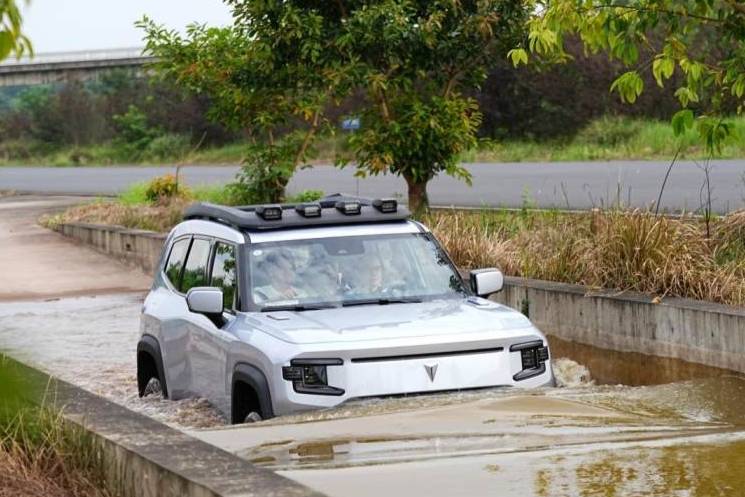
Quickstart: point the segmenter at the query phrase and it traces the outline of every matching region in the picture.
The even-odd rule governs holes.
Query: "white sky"
[[[193,22],[205,23],[209,25],[229,25],[231,20],[229,9],[219,0],[30,0],[30,4],[24,7],[24,31],[31,41],[37,54],[53,52],[98,49],[139,47],[144,45],[141,32],[133,24],[145,14],[168,27],[180,29]]]

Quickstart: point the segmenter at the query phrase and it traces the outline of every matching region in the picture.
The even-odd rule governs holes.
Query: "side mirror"
[[[500,270],[493,268],[474,270],[470,272],[470,281],[472,290],[479,296],[485,297],[491,294],[501,291],[503,287],[504,279],[502,272]]]
[[[223,293],[221,289],[214,287],[194,287],[187,292],[186,300],[189,311],[201,314],[211,318],[215,316],[222,316],[223,308]]]

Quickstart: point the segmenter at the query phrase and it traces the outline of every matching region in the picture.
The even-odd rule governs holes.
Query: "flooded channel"
[[[192,399],[175,402],[137,396],[135,373],[135,348],[142,295],[133,293],[32,302],[0,303],[0,350],[134,410],[139,411],[331,495],[378,495],[404,488],[409,495],[533,495],[541,497],[578,496],[745,496],[745,382],[742,375],[675,360],[607,351],[550,337],[555,372],[560,387],[526,391],[495,389],[356,401],[331,409],[275,419],[237,428],[226,426],[225,421],[205,400]],[[365,488],[355,487],[362,477],[376,483]]]

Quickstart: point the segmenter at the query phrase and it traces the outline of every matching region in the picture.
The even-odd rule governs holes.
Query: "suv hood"
[[[250,314],[246,319],[249,325],[260,329],[283,341],[300,344],[339,342],[355,342],[369,340],[394,339],[471,333],[522,330],[533,326],[525,316],[510,308],[487,300],[470,298],[433,301],[420,303],[357,306],[297,312],[274,312]]]

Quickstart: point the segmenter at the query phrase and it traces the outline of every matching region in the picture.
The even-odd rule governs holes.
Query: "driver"
[[[384,283],[384,268],[381,259],[375,255],[364,260],[360,273],[360,277],[355,288],[355,293],[367,294],[374,295],[387,292],[388,290]]]
[[[278,252],[273,252],[268,254],[262,264],[264,273],[269,281],[269,285],[263,286],[260,290],[256,288],[255,293],[259,296],[261,300],[269,300],[271,301],[296,299],[305,297],[305,293],[295,285],[295,272],[291,257],[286,254]]]

